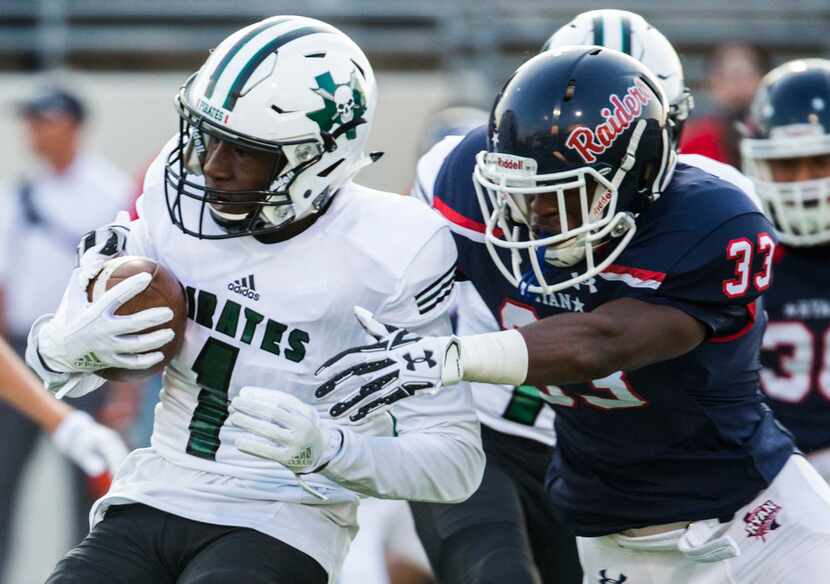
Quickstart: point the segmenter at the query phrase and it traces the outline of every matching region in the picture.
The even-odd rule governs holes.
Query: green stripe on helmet
[[[593,44],[599,46],[604,46],[604,23],[602,17],[596,15],[593,19]]]
[[[212,97],[214,91],[217,83],[222,74],[230,62],[237,54],[250,40],[263,31],[292,19],[292,17],[281,18],[269,20],[253,28],[235,43],[231,48],[224,56],[211,75],[208,84],[205,95],[206,99]]]
[[[302,37],[317,33],[332,33],[331,29],[327,27],[313,26],[307,26],[286,33],[276,38],[264,46],[256,53],[252,56],[239,73],[231,86],[223,105],[226,110],[231,111],[233,110],[242,90],[249,79],[258,66],[271,54],[276,52],[281,47],[292,41]]]
[[[626,54],[631,55],[631,22],[629,16],[624,16],[622,19],[622,52]]]

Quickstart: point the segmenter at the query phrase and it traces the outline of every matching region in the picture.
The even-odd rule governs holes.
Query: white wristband
[[[461,353],[461,362],[463,366],[463,379],[467,381],[474,381],[497,384],[521,385],[527,377],[528,369],[528,353],[526,344],[521,334],[515,329],[469,336],[460,337]]]

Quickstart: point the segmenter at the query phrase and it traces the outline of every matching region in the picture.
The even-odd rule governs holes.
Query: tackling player
[[[385,350],[355,348],[331,359],[320,374],[332,377],[322,386],[341,397],[335,413],[358,419],[417,391],[436,391],[459,380],[536,385],[554,408],[557,446],[547,479],[548,496],[561,518],[575,530],[586,581],[726,583],[820,581],[830,566],[830,489],[795,450],[791,439],[763,403],[758,387],[758,355],[765,321],[755,302],[771,283],[775,232],[758,208],[732,184],[674,159],[666,97],[653,75],[635,59],[605,48],[579,46],[545,52],[522,65],[505,84],[492,109],[485,152],[476,131],[460,142],[443,165],[435,188],[439,209],[454,223],[460,268],[506,331],[459,337],[422,337],[400,348],[393,341],[406,333],[357,310],[359,320]],[[444,185],[471,173],[475,179],[476,200]],[[428,353],[434,358],[411,371],[406,364]],[[375,367],[377,372],[357,378],[348,373]],[[395,379],[381,387],[378,378]]]
[[[830,134],[830,61],[819,59],[792,61],[775,69],[764,78],[753,101],[747,126],[747,135],[741,144],[745,170],[755,183],[757,191],[781,241],[774,258],[775,284],[763,298],[769,320],[762,347],[761,385],[778,419],[794,433],[797,444],[826,479],[830,477],[830,320]]]
[[[496,387],[474,382],[472,389],[482,427],[482,439],[488,461],[481,487],[468,501],[452,506],[423,503],[411,503],[421,538],[443,582],[482,582],[506,580],[516,583],[536,581],[562,583],[582,581],[573,536],[558,522],[549,506],[542,504],[545,472],[555,444],[553,413],[535,387],[529,385]],[[606,9],[582,13],[554,33],[543,47],[543,51],[576,44],[597,44],[634,55],[656,75],[668,101],[672,143],[675,150],[685,121],[694,104],[685,82],[680,59],[671,44],[659,31],[634,12]],[[471,173],[477,152],[487,148],[485,125],[472,136],[466,137],[464,152],[453,152],[464,136],[453,136],[441,142],[419,161],[413,194],[447,213],[446,200],[476,199]],[[469,282],[460,282],[457,293],[458,321],[457,334],[464,335],[495,331],[502,327]],[[746,192],[752,191],[752,183],[734,168],[698,155],[680,155],[679,160],[732,182]],[[456,169],[442,171],[442,166],[451,160]],[[484,237],[468,229],[464,232],[480,240]],[[455,230],[463,229],[464,221],[454,223]],[[467,156],[466,165],[460,164],[460,156]],[[508,320],[514,314],[507,306]]]
[[[127,234],[116,229],[84,255],[56,315],[39,319],[30,333],[29,360],[54,390],[68,389],[75,396],[98,386],[95,370],[105,367],[145,368],[161,358],[157,348],[169,340],[172,330],[133,334],[170,319],[169,309],[152,309],[129,316],[113,316],[113,309],[148,285],[146,273],[123,280],[90,305],[82,290],[99,268],[112,236],[131,254],[152,257],[174,273],[187,292],[189,315],[183,348],[166,370],[150,448],[133,452],[120,469],[108,494],[95,504],[90,535],[60,562],[48,583],[125,582],[194,583],[320,583],[334,580],[356,526],[358,495],[449,502],[463,500],[477,488],[485,463],[469,389],[416,399],[362,425],[332,424],[316,401],[314,371],[330,353],[364,338],[351,316],[351,305],[367,303],[387,320],[428,335],[450,333],[447,309],[452,293],[456,254],[449,230],[439,218],[413,200],[365,188],[350,182],[355,173],[375,159],[364,150],[377,102],[372,68],[361,50],[340,31],[318,20],[278,15],[240,30],[223,41],[176,96],[181,129],[148,170],[137,215]]]

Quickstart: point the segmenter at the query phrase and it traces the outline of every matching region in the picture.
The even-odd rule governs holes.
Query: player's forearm
[[[0,397],[28,417],[35,421],[47,432],[53,432],[64,418],[71,410],[68,406],[54,399],[43,387],[39,380],[27,368],[6,343],[0,341]]]
[[[531,384],[554,385],[585,382],[605,377],[616,371],[631,369],[640,366],[640,359],[634,350],[634,343],[626,341],[624,330],[610,318],[597,314],[568,314],[542,320],[519,329],[526,343],[528,354],[528,373],[526,383]]]
[[[706,328],[700,321],[676,308],[629,299],[621,299],[602,306],[594,312],[582,314],[564,314],[546,318],[519,329],[461,338],[461,348],[464,380],[494,383],[553,385],[585,382],[603,378],[617,371],[630,371],[658,362],[672,359],[689,352],[706,339]]]
[[[321,473],[343,486],[364,495],[381,498],[450,503],[463,501],[477,489],[483,475],[485,457],[481,446],[478,422],[469,421],[455,424],[434,431],[420,432],[393,437],[378,437],[359,434],[346,430],[342,449]]]
[[[564,315],[546,319],[519,329],[461,337],[461,360],[464,380],[488,383],[520,385],[524,383],[548,385],[581,382],[604,377],[636,360],[626,344],[620,341],[622,332],[610,319],[600,315]]]

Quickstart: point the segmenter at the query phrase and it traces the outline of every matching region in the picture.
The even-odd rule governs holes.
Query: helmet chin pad
[[[553,246],[546,248],[544,254],[545,261],[555,267],[570,267],[584,260],[586,255],[584,239],[578,237],[575,241],[567,242],[567,245]]]
[[[254,211],[250,211],[239,213],[234,213],[224,212],[216,209],[212,203],[209,204],[211,214],[216,218],[220,219],[224,223],[240,223],[249,219]]]

